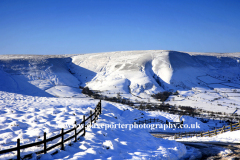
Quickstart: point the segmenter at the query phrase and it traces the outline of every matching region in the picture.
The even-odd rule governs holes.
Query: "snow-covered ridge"
[[[215,88],[218,90],[230,89],[232,85],[234,89],[240,85],[240,68],[239,70],[240,53],[189,53],[173,51],[159,50],[150,50],[146,51],[125,51],[102,53],[71,55],[56,55],[52,56],[46,55],[2,55],[0,58],[0,74],[2,78],[0,80],[0,90],[5,91],[36,96],[78,97],[82,96],[78,86],[88,86],[90,89],[103,91],[103,94],[114,94],[119,92],[125,96],[134,99],[138,96],[145,98],[149,98],[151,94],[167,90],[177,90],[186,92],[195,88],[205,88],[210,89]]]
[[[188,53],[172,51],[158,50],[150,50],[148,51],[125,51],[74,55],[57,55],[53,56],[45,55],[2,55],[0,58],[0,70],[2,79],[9,79],[11,86],[7,86],[0,80],[0,86],[6,90],[23,90],[27,85],[26,83],[17,87],[15,81],[21,80],[31,84],[42,90],[46,90],[55,86],[69,86],[77,88],[80,86],[87,86],[94,90],[117,92],[144,96],[166,90],[189,90],[195,87],[205,87],[197,77],[208,75],[215,76],[225,76],[226,80],[231,79],[238,83],[240,79],[233,78],[240,74],[239,65],[240,53]],[[48,93],[55,95],[57,88],[49,90]]]
[[[182,90],[186,91],[196,87],[200,87],[207,88],[206,83],[202,82],[202,77],[210,75],[213,77],[221,77],[222,87],[228,87],[229,79],[233,84],[229,85],[240,85],[239,77],[240,73],[239,64],[240,58],[240,53],[189,53],[172,51],[158,50],[150,50],[148,51],[125,51],[102,53],[71,55],[2,55],[0,58],[0,73],[2,78],[0,80],[0,88],[5,91],[21,93],[26,90],[25,94],[41,96],[51,96],[51,95],[63,97],[66,90],[70,95],[67,97],[78,96],[80,92],[78,89],[79,85],[83,87],[87,86],[91,89],[114,93],[121,93],[131,95],[137,95],[143,97],[149,97],[151,94],[166,90]],[[35,86],[35,91],[27,89],[30,85]],[[70,90],[74,90],[74,95],[69,92]],[[214,85],[209,88],[215,88]],[[8,82],[6,85],[6,79]]]
[[[239,66],[239,60],[240,54],[238,53],[233,54],[213,53],[188,53],[172,51],[154,50],[148,51],[131,51],[115,52],[91,54],[79,55],[72,57],[72,65],[69,66],[71,70],[79,80],[81,82],[81,86],[87,86],[94,90],[108,90],[125,93],[129,93],[130,92],[138,95],[145,94],[150,94],[165,90],[190,89],[193,87],[201,87],[203,86],[197,78],[199,76],[210,74],[216,76],[224,75],[231,78],[240,73]]]

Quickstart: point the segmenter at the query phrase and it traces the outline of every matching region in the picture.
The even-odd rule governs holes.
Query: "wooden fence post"
[[[85,115],[83,115],[83,127],[84,131],[83,136],[85,136]],[[96,113],[96,112],[95,111],[95,113]]]
[[[98,120],[98,107],[95,108],[96,116],[96,120]],[[96,124],[96,121],[95,122]]]
[[[77,129],[78,125],[77,127],[77,121],[75,121],[75,143],[77,140]]]
[[[62,140],[61,143],[61,150],[64,150],[64,128],[62,128],[61,133]]]
[[[77,127],[74,128],[75,132],[75,142],[77,142]]]
[[[215,135],[217,135],[217,130],[216,127],[214,133],[215,131]]]
[[[100,102],[99,105],[97,107],[97,114],[100,115],[99,112],[100,114]]]
[[[225,124],[223,127],[223,132],[225,132]]]
[[[95,115],[94,119],[94,123],[96,123],[97,115],[97,110],[95,108],[95,114],[93,115]]]
[[[232,127],[232,123],[230,123],[230,131],[233,131]]]
[[[44,132],[44,154],[48,153],[47,152],[46,139],[46,132]]]
[[[202,138],[203,136],[202,131],[200,134]]]
[[[17,141],[17,160],[20,160],[20,138],[18,138]]]
[[[97,110],[97,114],[99,118],[100,112],[100,108],[98,106]]]
[[[92,127],[92,109],[90,112],[90,123]]]
[[[100,98],[100,100],[100,115],[102,111],[101,100]]]

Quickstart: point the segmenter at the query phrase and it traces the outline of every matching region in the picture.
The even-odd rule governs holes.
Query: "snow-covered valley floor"
[[[171,105],[185,105],[212,111],[231,113],[240,113],[239,108],[240,85],[239,80],[239,54],[233,55],[190,53],[185,53],[169,51],[131,51],[127,52],[119,52],[95,54],[54,56],[1,55],[0,62],[0,150],[16,146],[17,137],[21,139],[21,145],[41,140],[45,131],[48,137],[58,133],[62,127],[66,129],[73,127],[76,120],[81,120],[83,115],[88,115],[90,111],[94,109],[98,101],[91,98],[81,93],[79,86],[101,91],[101,95],[116,96],[119,92],[122,97],[135,101],[144,101],[159,102],[151,97],[151,94],[163,91],[179,91],[179,96],[170,96],[167,102]],[[175,129],[137,128],[113,128],[109,129],[101,128],[88,128],[85,136],[71,146],[67,146],[64,150],[53,156],[49,154],[42,155],[40,159],[165,159],[179,159],[190,152],[183,144],[171,140],[154,138],[149,132],[177,132],[209,130],[214,124],[203,123],[197,119],[187,116],[182,116],[185,125],[198,124],[200,128]],[[139,111],[128,106],[117,103],[102,101],[103,111],[97,123],[105,125],[116,124],[133,124],[134,121],[155,118],[165,121],[174,122],[179,121],[179,115],[174,115],[158,111]],[[13,152],[8,154],[0,155],[0,159],[15,158],[17,153]],[[30,152],[37,151],[41,147],[33,147],[21,152]],[[236,141],[239,139],[229,139],[230,134],[225,134],[227,141]]]

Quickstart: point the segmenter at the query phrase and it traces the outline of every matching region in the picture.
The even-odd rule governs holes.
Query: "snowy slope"
[[[3,91],[34,96],[40,96],[47,97],[56,96],[60,96],[64,93],[66,97],[67,96],[66,92],[73,91],[71,92],[76,92],[75,88],[79,87],[79,82],[69,71],[67,66],[67,62],[71,62],[71,58],[69,58],[62,56],[17,56],[19,57],[13,56],[2,56],[0,59],[0,90]],[[73,94],[75,95],[82,92],[78,89],[78,93]],[[72,95],[69,93],[71,98],[73,95]]]
[[[119,92],[125,94],[131,94],[140,96],[147,99],[151,94],[166,90],[174,90],[187,91],[197,87],[213,90],[213,88],[220,89],[224,89],[240,88],[239,54],[227,54],[211,53],[207,54],[201,53],[188,53],[172,51],[155,50],[149,51],[131,51],[115,52],[67,56],[2,56],[0,59],[0,73],[3,78],[0,79],[0,82],[1,90],[19,93],[26,90],[24,93],[29,95],[48,96],[52,95],[57,96],[62,96],[63,91],[73,90],[74,93],[79,86],[87,86],[92,89],[113,93]],[[36,86],[35,90],[27,90],[30,86]],[[6,79],[10,82],[6,84],[6,81],[1,79]],[[68,96],[74,96],[76,94]]]
[[[78,143],[64,151],[53,157],[55,159],[64,157],[64,159],[124,159],[167,159],[171,160],[178,159],[186,153],[186,149],[184,145],[172,141],[161,139],[156,138],[152,136],[145,130],[139,129],[115,128],[105,129],[93,128],[89,128],[85,137],[84,137],[82,142]],[[97,123],[100,125],[120,124],[127,124],[131,123],[133,118],[140,114],[140,112],[132,109],[123,105],[107,103],[103,103],[103,113]],[[130,112],[130,114],[126,114],[126,112]]]
[[[131,51],[61,56],[1,55],[0,60],[0,146],[2,149],[16,145],[15,140],[19,137],[24,144],[37,140],[36,136],[41,135],[46,131],[50,137],[53,131],[58,130],[63,127],[68,128],[72,126],[74,121],[80,119],[82,115],[87,114],[95,107],[97,101],[93,100],[82,94],[79,86],[87,86],[94,90],[102,90],[103,94],[119,92],[125,96],[135,99],[134,94],[144,98],[149,98],[151,94],[166,90],[179,90],[179,97],[173,96],[168,99],[169,104],[185,105],[202,108],[215,111],[222,111],[230,113],[236,110],[236,106],[240,108],[240,104],[239,95],[240,87],[239,53],[234,54],[202,53],[187,53],[171,51],[154,50],[152,51]],[[130,159],[143,158],[150,159],[178,159],[186,153],[186,148],[182,145],[172,141],[156,139],[149,134],[149,129],[119,130],[89,129],[87,136],[81,141],[75,144],[71,147],[54,156],[44,155],[41,159],[64,159],[97,158],[115,158],[118,154],[119,159],[125,158]],[[145,112],[134,110],[123,105],[104,102],[104,109],[98,123],[108,124],[112,123],[125,123],[132,124],[134,121],[152,118],[158,118],[164,121],[177,121],[180,116],[159,112]],[[193,118],[183,115],[184,123],[189,125],[197,122],[202,127],[198,130],[208,130],[208,126]],[[14,157],[14,154],[8,154],[7,157]],[[186,129],[183,131],[188,131],[191,129]],[[39,149],[33,148],[32,151]]]
[[[43,132],[47,132],[47,138],[60,133],[62,128],[69,129],[73,127],[76,120],[81,120],[83,115],[88,115],[91,109],[92,111],[98,102],[97,100],[84,99],[78,98],[61,98],[28,96],[20,94],[3,92],[1,90],[0,95],[0,108],[1,112],[0,123],[0,148],[3,149],[16,146],[16,139],[21,138],[21,144],[26,144],[37,141],[42,140],[43,136]],[[87,131],[86,136],[81,138],[80,142],[75,143],[70,147],[66,145],[66,150],[59,153],[53,156],[46,154],[41,156],[41,160],[60,159],[105,159],[109,158],[118,159],[170,159],[178,159],[183,156],[186,152],[185,146],[176,142],[167,140],[159,139],[152,136],[148,132],[149,129],[135,129],[123,128],[107,128],[88,128]],[[97,122],[98,125],[125,124],[132,124],[134,119],[142,117],[145,114],[147,119],[150,116],[154,117],[154,113],[142,112],[138,110],[134,110],[127,106],[119,104],[102,102],[103,112]],[[35,147],[23,150],[21,154],[22,155],[43,149],[40,147]],[[0,159],[4,159],[14,157],[17,155],[13,153],[2,155],[0,155]],[[166,116],[162,118],[171,121],[177,116],[164,114]],[[48,143],[48,145],[56,143],[57,141]]]
[[[85,97],[81,94],[81,90],[78,88],[80,81],[68,71],[68,66],[71,61],[71,57],[59,56],[2,56],[0,60],[0,112],[0,148],[4,149],[16,146],[16,139],[21,138],[21,144],[25,144],[37,141],[43,138],[43,132],[46,132],[48,137],[59,134],[61,128],[70,129],[76,120],[81,120],[82,115],[87,115],[96,105],[98,101]],[[89,128],[85,138],[64,150],[54,156],[50,156],[50,154],[43,155],[40,159],[79,159],[100,158],[104,159],[108,158],[121,159],[125,158],[130,159],[136,159],[145,158],[157,159],[161,158],[166,159],[178,159],[186,153],[186,149],[184,145],[174,142],[155,138],[148,133],[149,129],[134,129],[122,128],[113,130],[111,129],[91,129]],[[142,117],[142,112],[130,108],[126,106],[112,103],[103,103],[103,113],[100,117],[98,124],[112,124],[110,123],[132,124],[134,120]],[[21,151],[21,155],[27,154],[40,149],[38,146]],[[0,155],[0,159],[13,158],[17,156],[15,152],[3,155]],[[170,115],[162,115],[164,120],[173,121],[175,118]],[[84,71],[89,72],[84,68],[80,68]],[[143,112],[143,114],[148,115],[148,113]],[[149,79],[146,75],[145,79]],[[152,117],[150,115],[145,118]]]
[[[82,86],[86,86],[86,85],[95,90],[107,90],[114,89],[121,92],[127,92],[126,87],[123,86],[129,86],[131,92],[136,94],[143,93],[154,93],[159,91],[171,89],[178,89],[179,87],[183,89],[190,89],[193,87],[197,87],[201,86],[197,77],[208,74],[221,75],[227,74],[228,77],[232,77],[237,74],[240,74],[239,65],[239,61],[237,57],[231,58],[224,54],[220,56],[216,54],[212,56],[207,55],[202,55],[199,53],[190,54],[181,52],[169,51],[133,51],[115,52],[94,54],[78,55],[73,57],[73,63],[70,67],[80,81]]]
[[[232,89],[240,89],[240,76],[239,53],[232,54],[210,53],[188,53],[172,51],[156,50],[151,50],[149,51],[133,51],[115,52],[79,55],[77,55],[72,57],[72,62],[69,66],[70,69],[78,79],[82,87],[87,86],[94,90],[99,90],[103,91],[102,95],[112,93],[112,97],[117,95],[113,93],[122,93],[124,97],[130,98],[135,101],[136,97],[131,97],[131,93],[134,96],[139,96],[146,99],[150,97],[151,94],[166,90],[174,91],[178,90],[185,98],[180,101],[169,101],[170,104],[185,105],[207,109],[211,108],[214,111],[225,111],[229,113],[234,112],[239,105],[231,105],[231,103],[239,104],[239,101],[234,98],[240,96],[240,94],[236,94],[232,97]],[[214,104],[209,102],[205,105],[200,101],[196,102],[201,97],[195,98],[196,88],[210,92],[214,92],[221,97],[223,101],[232,101],[228,104],[218,103]],[[193,97],[193,101],[189,101],[185,95],[188,91],[188,96]],[[230,92],[227,94],[223,92]],[[212,98],[218,98],[218,96]],[[139,99],[140,101],[145,99]]]
[[[95,90],[110,90],[113,92],[129,93],[131,92],[137,94],[145,91],[149,93],[163,91],[162,87],[160,87],[153,77],[153,73],[151,65],[152,56],[152,52],[147,52],[142,51],[138,52],[121,52],[105,53],[97,54],[81,55],[73,57],[73,61],[74,65],[70,66],[71,70],[75,73],[76,77],[80,80],[82,86],[86,85]],[[84,68],[88,70],[86,71],[82,72],[80,68]],[[82,67],[77,69],[78,66]]]

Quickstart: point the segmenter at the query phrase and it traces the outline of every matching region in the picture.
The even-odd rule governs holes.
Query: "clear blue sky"
[[[169,50],[199,52],[240,52],[240,0],[0,0],[0,54],[66,54],[89,53],[132,50]]]

